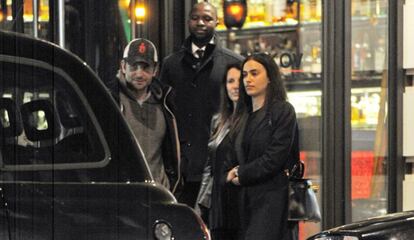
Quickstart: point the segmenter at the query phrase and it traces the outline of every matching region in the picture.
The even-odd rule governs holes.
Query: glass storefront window
[[[125,37],[129,43],[130,39],[131,41],[131,27],[130,4],[130,0],[119,0],[118,2],[119,12],[121,17],[122,25],[125,33]]]
[[[286,24],[295,25],[298,23],[298,4],[296,0],[291,1],[281,0],[246,0],[247,8],[248,8],[246,21],[243,27],[244,29],[270,26],[281,25],[288,25]],[[223,0],[212,0],[211,3],[217,7],[218,11],[219,24],[218,29],[221,30],[225,29],[223,17]]]
[[[321,12],[322,8],[321,6],[322,0],[248,0],[246,1],[248,9],[246,21],[242,29],[266,27],[272,26],[295,25],[299,24],[301,22],[319,22],[321,19]],[[223,6],[223,0],[210,0],[209,2],[216,6],[218,10],[219,25],[217,29],[222,30],[227,29],[224,25]]]
[[[388,0],[352,0],[352,40],[351,65],[352,69],[351,92],[351,104],[352,150],[351,156],[352,222],[387,213],[387,158],[388,153],[387,144],[388,123],[387,108],[388,101],[387,90],[387,72],[388,26]]]
[[[37,8],[38,16],[38,23],[37,27],[38,33],[38,37],[46,40],[47,36],[49,17],[49,0],[39,0]],[[34,32],[34,27],[33,23],[34,17],[34,11],[33,0],[25,0],[22,2],[23,6],[23,32],[32,36]],[[14,22],[12,14],[12,8],[13,0],[9,0],[2,2],[0,12],[0,28],[5,30],[12,31]]]
[[[1,29],[10,30],[12,29],[12,19],[13,21],[12,12],[12,2],[11,0],[4,1],[2,1],[0,7],[0,27]]]

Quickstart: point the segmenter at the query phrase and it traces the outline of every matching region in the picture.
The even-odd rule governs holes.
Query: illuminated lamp
[[[247,5],[245,0],[224,0],[223,4],[224,16],[224,22],[225,26],[229,29],[234,28],[242,28],[243,25],[245,21],[247,14]]]

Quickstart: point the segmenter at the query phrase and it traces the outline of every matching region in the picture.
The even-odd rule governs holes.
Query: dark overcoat
[[[208,44],[202,61],[200,62],[194,57],[191,51],[191,39],[187,38],[180,50],[166,57],[163,61],[161,69],[160,80],[165,83],[173,87],[175,91],[175,99],[176,113],[180,139],[182,156],[182,169],[187,181],[201,181],[201,178],[208,153],[207,148],[210,132],[210,125],[212,116],[217,112],[220,99],[220,83],[225,74],[226,66],[229,64],[240,62],[243,58],[227,49],[219,46],[219,44]]]
[[[288,229],[287,215],[288,211],[288,178],[285,172],[290,158],[297,157],[299,150],[297,138],[297,126],[295,110],[291,104],[285,101],[274,100],[269,107],[256,116],[257,124],[247,137],[246,134],[246,121],[239,134],[236,139],[235,146],[239,168],[238,173],[241,186],[240,201],[240,211],[243,231],[241,239],[253,239],[257,240],[272,239],[285,239]]]

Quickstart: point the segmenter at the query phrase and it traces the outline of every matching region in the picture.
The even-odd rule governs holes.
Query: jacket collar
[[[220,47],[218,43],[220,41],[216,33],[206,46],[206,50],[207,52],[211,52],[210,56],[213,56],[214,54]],[[187,55],[193,55],[192,50],[192,38],[193,37],[189,36],[184,41],[182,46],[181,47],[185,54],[184,53],[183,57]]]
[[[198,67],[196,71],[198,72],[211,62],[212,59],[217,55],[221,48],[217,42],[219,42],[218,37],[217,35],[214,35],[214,44],[209,43],[206,47],[205,56],[207,56],[203,60],[201,64],[202,65]],[[186,65],[190,66],[194,64],[194,60],[196,60],[192,53],[192,49],[191,44],[192,44],[191,40],[191,36],[189,36],[184,42],[181,48],[181,50],[183,53],[179,59],[181,62],[185,61]]]

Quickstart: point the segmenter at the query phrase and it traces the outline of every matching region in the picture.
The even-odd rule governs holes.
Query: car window
[[[94,168],[106,165],[110,159],[108,146],[98,123],[85,98],[69,76],[59,68],[55,68],[45,63],[30,59],[21,59],[17,61],[12,58],[2,57],[0,63],[0,159],[3,170],[15,171],[24,170],[48,170]]]

